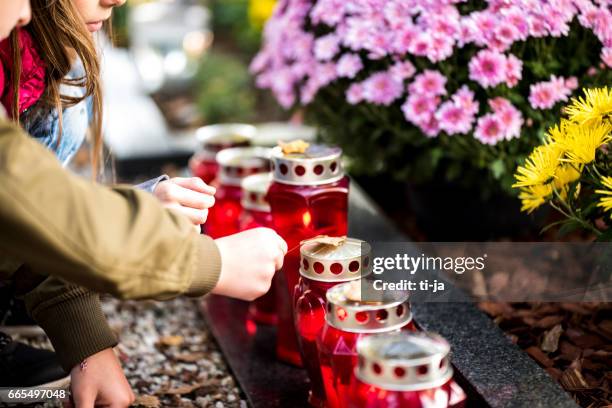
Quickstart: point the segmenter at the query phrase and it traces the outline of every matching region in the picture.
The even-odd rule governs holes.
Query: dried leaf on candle
[[[278,146],[281,147],[282,151],[284,155],[295,154],[304,154],[310,145],[310,144],[300,139],[294,141],[288,142],[278,141]]]
[[[351,281],[344,289],[344,294],[347,299],[352,301],[359,302],[362,300],[361,293],[361,288],[360,281]]]
[[[338,237],[332,237],[325,235],[320,235],[315,237],[301,241],[300,244],[302,245],[306,243],[317,243],[337,247],[341,246],[345,242],[347,238],[346,236]]]

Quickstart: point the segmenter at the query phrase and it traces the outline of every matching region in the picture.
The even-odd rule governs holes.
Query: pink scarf
[[[42,95],[45,89],[45,77],[46,73],[45,64],[40,56],[33,39],[30,33],[24,29],[19,29],[19,42],[22,59],[22,63],[19,90],[19,112],[22,113],[36,103]],[[9,114],[13,111],[13,91],[10,81],[13,63],[12,58],[12,50],[9,38],[0,42],[0,101]]]

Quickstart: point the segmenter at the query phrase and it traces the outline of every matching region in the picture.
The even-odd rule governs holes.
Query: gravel
[[[109,319],[109,323],[118,336],[120,342],[116,349],[117,354],[123,365],[124,371],[137,397],[134,407],[157,407],[246,408],[247,404],[204,321],[199,313],[197,300],[184,298],[164,302],[144,301],[139,302],[110,299],[103,299],[103,309]],[[34,345],[47,348],[52,348],[46,337],[28,341]],[[57,403],[46,403],[44,407],[62,407]]]

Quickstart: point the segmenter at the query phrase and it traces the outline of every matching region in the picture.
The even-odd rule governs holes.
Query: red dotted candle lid
[[[344,175],[341,159],[342,151],[339,147],[332,147],[324,145],[309,145],[307,149],[301,153],[296,153],[284,154],[282,147],[275,147],[272,151],[272,166],[274,181],[286,184],[295,185],[315,185],[331,183],[341,179]]]
[[[216,154],[220,151],[229,148],[250,146],[253,139],[257,132],[257,128],[251,125],[236,123],[230,123],[226,124],[219,124],[204,126],[196,130],[196,137],[202,149],[200,155],[204,158],[214,159]]]
[[[380,333],[399,329],[412,322],[412,316],[408,292],[382,291],[376,293],[377,297],[376,302],[372,299],[362,300],[362,279],[336,285],[326,292],[327,304],[326,321],[332,326],[340,330],[355,333]]]
[[[312,239],[304,242],[301,247],[300,252],[301,256],[300,263],[300,274],[306,278],[318,281],[333,282],[342,282],[350,280],[359,279],[363,274],[367,274],[371,269],[371,247],[367,242],[352,238],[338,238],[323,237]]]
[[[363,337],[358,341],[357,348],[359,362],[355,374],[361,381],[387,390],[402,391],[414,391],[430,389],[444,385],[452,378],[453,370],[450,361],[450,345],[446,340],[437,334],[424,332],[415,333],[399,332],[390,333]]]
[[[243,179],[248,176],[269,171],[270,161],[270,149],[259,147],[237,147],[223,150],[217,154],[216,159],[220,166],[219,179],[220,183],[225,185],[240,186]]]
[[[270,206],[266,198],[267,192],[272,180],[272,175],[269,173],[262,173],[249,176],[243,179],[241,184],[242,186],[242,201],[241,201],[243,208],[257,211],[270,212]]]

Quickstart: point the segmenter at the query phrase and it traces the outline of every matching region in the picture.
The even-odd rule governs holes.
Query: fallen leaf
[[[158,397],[154,396],[144,395],[138,395],[133,403],[134,406],[140,406],[148,408],[157,408],[161,406],[161,403]]]
[[[186,385],[173,388],[165,390],[160,390],[156,393],[158,394],[169,395],[182,395],[189,394],[194,391],[203,386],[207,384],[205,383],[195,383],[197,384],[190,385]]]
[[[278,141],[278,145],[281,149],[284,155],[295,154],[302,154],[309,148],[310,144],[300,139],[294,141],[288,142]]]
[[[558,324],[552,328],[552,329],[545,333],[541,346],[541,350],[551,353],[557,351],[559,344],[559,340],[563,330],[561,325]]]
[[[163,336],[159,338],[159,344],[166,346],[178,346],[182,344],[184,342],[184,338],[181,336]]]
[[[176,356],[174,356],[174,359],[181,362],[189,363],[193,363],[202,360],[207,355],[204,353],[183,353],[185,354],[180,354]]]

